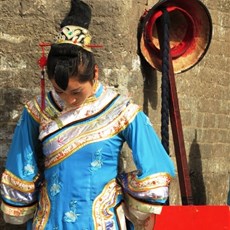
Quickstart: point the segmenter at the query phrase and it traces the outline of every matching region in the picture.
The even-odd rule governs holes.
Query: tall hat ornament
[[[69,13],[66,18],[65,18],[61,24],[61,30],[58,34],[55,40],[55,44],[70,44],[74,45],[79,46],[88,51],[92,52],[91,48],[99,48],[103,46],[101,45],[91,44],[91,41],[92,37],[88,30],[91,20],[91,8],[87,4],[82,1],[78,0],[71,0],[71,8]],[[74,21],[74,26],[73,24]]]

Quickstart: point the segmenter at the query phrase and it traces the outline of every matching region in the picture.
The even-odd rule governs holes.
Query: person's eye
[[[78,91],[74,91],[73,90],[72,95],[77,95],[81,93],[81,90],[76,90]]]

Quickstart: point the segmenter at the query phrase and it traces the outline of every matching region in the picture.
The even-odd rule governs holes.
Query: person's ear
[[[95,65],[94,70],[94,79],[92,80],[97,81],[99,77],[99,70],[98,65]]]

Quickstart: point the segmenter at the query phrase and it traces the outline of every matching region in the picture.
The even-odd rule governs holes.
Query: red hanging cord
[[[91,44],[87,44],[89,45],[85,45],[86,47],[93,48],[103,48],[103,45]]]
[[[47,61],[47,57],[45,55],[45,49],[43,49],[47,46],[49,46],[52,44],[48,43],[40,43],[39,46],[40,46],[42,50],[42,54],[38,62],[39,65],[41,69],[40,87],[41,93],[41,110],[43,111],[45,108],[45,68]]]

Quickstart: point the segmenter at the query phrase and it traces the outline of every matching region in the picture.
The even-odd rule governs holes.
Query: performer
[[[27,222],[27,229],[68,230],[114,230],[135,229],[153,229],[152,217],[154,213],[160,213],[159,209],[164,204],[168,197],[168,186],[174,174],[174,167],[170,158],[164,149],[149,119],[130,98],[123,96],[103,85],[98,78],[99,72],[90,43],[91,37],[88,30],[91,17],[91,8],[82,1],[72,0],[70,12],[61,24],[61,30],[48,55],[47,66],[47,74],[54,88],[45,96],[45,106],[42,110],[42,97],[38,96],[26,103],[24,110],[16,128],[1,181],[2,209],[5,221],[12,224],[22,224]],[[119,172],[118,167],[122,146],[125,141],[130,147],[137,170],[130,172]],[[38,149],[42,144],[42,154]]]

